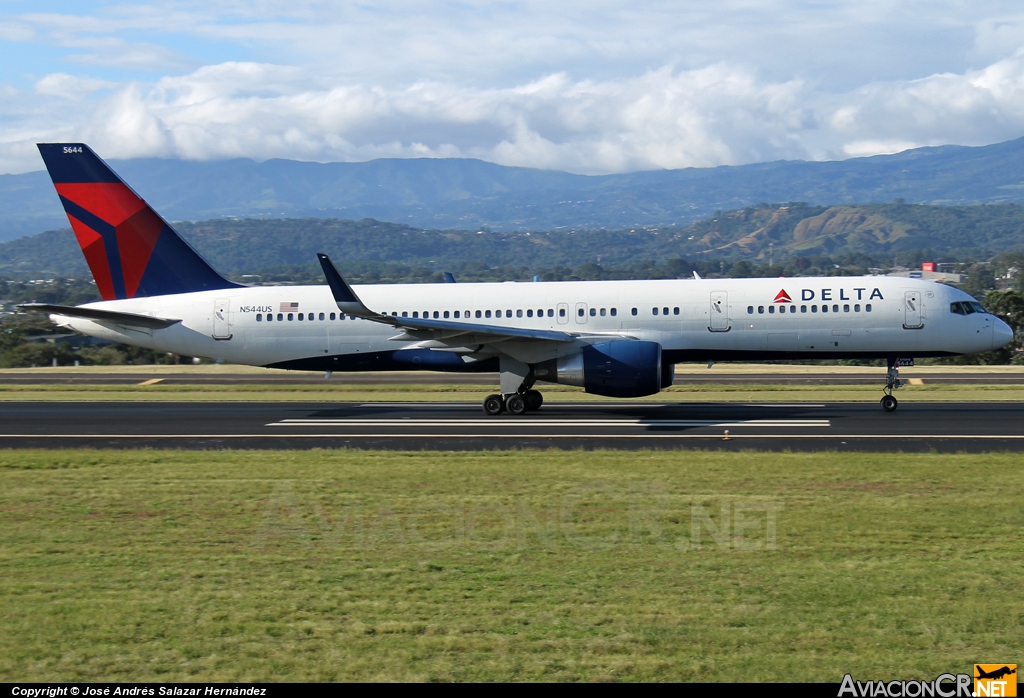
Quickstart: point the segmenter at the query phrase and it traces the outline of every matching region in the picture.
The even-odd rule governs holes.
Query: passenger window
[[[475,313],[475,317],[477,318],[481,318],[481,311],[479,310],[478,309]],[[490,314],[488,310],[487,318],[488,317],[490,317]]]
[[[325,321],[325,314],[321,312],[320,314],[319,312],[319,320],[323,321],[324,319]]]
[[[304,317],[303,318],[303,313],[299,313],[298,316],[298,321],[303,321]]]
[[[673,314],[675,315],[679,315],[680,313],[680,308],[678,307],[674,307],[673,310]]]
[[[768,309],[769,314],[774,314],[775,312],[775,306],[769,306]]]
[[[527,316],[528,318],[532,318],[533,316],[533,309],[527,309]]]
[[[544,312],[543,309],[538,309],[537,312],[537,317],[542,317],[544,316]],[[549,314],[550,316],[551,312],[549,309]]]
[[[832,312],[837,313],[839,312],[839,308],[838,304],[834,304],[832,307]]]
[[[653,307],[655,308],[652,308],[652,314],[656,316],[658,315],[658,311],[659,312],[657,307]]]
[[[631,313],[634,317],[635,316],[638,314],[638,309],[634,307],[634,308],[631,309]]]
[[[754,307],[752,306],[748,306],[747,310],[748,314],[753,314],[754,312]]]
[[[663,314],[667,316],[669,313],[669,309],[668,307],[664,307],[663,310]]]
[[[867,312],[871,312],[872,310],[872,303],[871,305],[870,303],[865,305],[865,311]]]
[[[602,316],[602,317],[606,315],[606,310],[605,308],[601,308],[600,311],[600,316]]]
[[[517,309],[516,313],[516,317],[518,318],[522,318],[523,316],[523,312],[521,309]]]
[[[760,314],[764,314],[764,306],[759,306],[758,309],[758,313]]]
[[[591,317],[592,317],[596,316],[597,312],[596,308],[591,307],[589,313]]]
[[[843,309],[844,312],[850,312],[850,308],[849,304],[844,304]]]
[[[332,322],[333,321],[336,319],[336,314],[332,312],[332,313],[329,314],[329,318]]]
[[[419,312],[417,311],[413,311],[412,316],[414,318],[418,318],[419,316]]]
[[[562,308],[560,308],[559,311],[559,317],[565,317],[566,315],[566,309]]]
[[[512,310],[507,308],[505,316],[507,318],[511,318],[513,315]]]
[[[553,317],[553,309],[550,309],[550,307],[547,311],[547,316],[549,317]]]
[[[485,313],[485,317],[487,318],[491,318],[492,314],[490,310],[486,310]],[[479,313],[478,316],[479,318]]]
[[[402,317],[408,317],[408,313],[407,311],[403,311],[402,313]],[[301,320],[301,317],[300,318]]]
[[[585,313],[584,309],[583,308],[579,308],[578,311],[578,317],[584,317]]]
[[[287,320],[291,322],[294,318],[294,314],[293,313],[289,313],[287,316]]]
[[[807,306],[805,305],[801,305],[800,310],[801,313],[806,313],[807,311]]]
[[[823,304],[821,307],[821,312],[825,313],[829,312],[828,305]]]
[[[259,322],[263,321],[262,320],[262,314],[260,313],[258,313],[256,317],[256,321]]]
[[[817,306],[818,305],[811,305],[811,311],[812,313],[816,313],[818,309]]]
[[[617,309],[615,308],[611,308],[610,313],[612,317],[617,316]]]
[[[855,304],[854,307],[854,312],[860,312],[861,310],[861,308],[860,304]]]
[[[445,310],[447,311],[443,311],[443,316],[445,319],[449,318],[449,311]]]
[[[454,311],[454,318],[459,319],[460,317],[460,311]]]

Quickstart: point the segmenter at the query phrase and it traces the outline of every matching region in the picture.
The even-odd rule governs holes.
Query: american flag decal
[[[297,311],[299,307],[299,302],[282,302],[279,308],[279,312],[290,312]]]

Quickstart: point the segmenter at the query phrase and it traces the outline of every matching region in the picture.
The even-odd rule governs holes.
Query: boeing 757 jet
[[[244,286],[224,278],[85,144],[39,144],[39,148],[103,300],[74,307],[47,304],[24,304],[21,309],[45,312],[61,326],[102,339],[179,354],[254,366],[323,372],[409,370],[499,373],[500,390],[482,403],[487,414],[521,414],[541,408],[540,382],[581,386],[589,393],[616,398],[647,397],[673,384],[674,364],[689,361],[831,359],[886,359],[888,368],[880,406],[889,413],[897,408],[898,370],[918,357],[954,356],[997,349],[1012,340],[1012,329],[959,289],[923,280],[881,276],[753,279],[708,279],[349,286],[326,253],[317,255],[328,284],[320,286]]]

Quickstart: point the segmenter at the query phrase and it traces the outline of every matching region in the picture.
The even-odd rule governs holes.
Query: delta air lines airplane
[[[952,356],[992,350],[1010,342],[1013,330],[961,290],[927,281],[894,277],[845,277],[669,280],[389,285],[349,286],[325,253],[317,255],[328,283],[322,286],[252,287],[234,283],[217,272],[85,144],[39,144],[40,152],[104,301],[74,307],[46,304],[22,305],[21,309],[48,313],[58,325],[101,339],[226,362],[292,370],[339,371],[419,370],[499,373],[500,391],[483,401],[487,414],[520,414],[540,408],[544,398],[534,387],[539,381],[580,386],[590,393],[617,398],[648,396],[672,384],[675,363],[688,361],[818,359],[886,359],[888,368],[881,406],[891,413],[897,406],[898,370],[918,357]]]

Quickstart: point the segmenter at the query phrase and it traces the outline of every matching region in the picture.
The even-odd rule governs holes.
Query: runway
[[[902,403],[896,413],[884,413],[876,403],[776,404],[623,403],[546,403],[542,409],[528,415],[488,417],[477,403],[379,403],[23,402],[0,402],[0,448],[60,448],[83,447],[212,449],[297,449],[342,447],[399,450],[462,450],[524,448],[595,449],[723,449],[982,452],[987,451],[1024,451],[1024,403]]]
[[[158,382],[165,385],[325,385],[324,373],[300,371],[284,371],[269,373],[225,373],[207,374],[191,372],[115,372],[93,373],[54,369],[43,372],[0,372],[0,385],[136,385],[145,381]],[[676,373],[675,382],[681,384],[883,385],[884,368],[871,372],[859,373],[815,372],[801,373],[731,373],[719,371]],[[336,373],[329,381],[343,385],[371,385],[394,384],[428,385],[447,384],[497,386],[499,381],[496,373],[469,373],[407,372]],[[958,371],[954,373],[930,371],[925,367],[914,369],[905,369],[901,372],[904,379],[914,378],[930,384],[1024,384],[1024,373]]]

